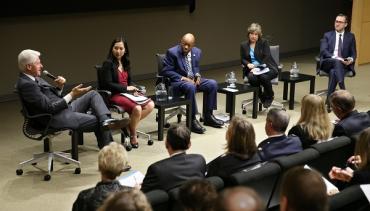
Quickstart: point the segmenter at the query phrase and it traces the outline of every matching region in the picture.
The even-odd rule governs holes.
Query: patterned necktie
[[[189,78],[194,78],[194,73],[193,75],[192,67],[189,60],[187,54],[185,57],[185,63],[187,71],[188,71],[187,76]]]
[[[343,43],[342,38],[342,34],[339,34],[338,43],[338,57],[342,57],[342,47]]]

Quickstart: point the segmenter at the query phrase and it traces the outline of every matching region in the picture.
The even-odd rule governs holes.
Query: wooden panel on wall
[[[365,22],[370,22],[370,1],[368,0],[367,1],[365,0],[363,3],[363,16],[362,21]]]
[[[361,52],[358,62],[359,62],[359,64],[369,63],[370,61],[370,50],[369,52],[370,46],[370,22],[365,22],[367,23],[363,23],[361,29],[362,27],[361,34],[362,34],[360,42],[360,46],[358,47],[358,51]]]

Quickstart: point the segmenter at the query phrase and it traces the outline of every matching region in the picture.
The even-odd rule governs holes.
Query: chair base
[[[242,103],[241,107],[242,109],[242,113],[245,114],[247,113],[247,108],[248,106],[253,104],[253,100],[251,99],[247,99],[249,100],[243,100]],[[284,110],[285,110],[285,108],[284,104],[275,100],[274,99],[271,105],[268,109],[271,108],[278,108]],[[262,104],[263,103],[259,102],[259,111],[262,111]]]
[[[30,159],[22,162],[18,164],[18,169],[16,170],[16,174],[19,175],[23,175],[23,170],[21,169],[25,166],[30,164],[39,169],[44,170],[36,166],[38,162],[45,160],[48,160],[48,164],[47,173],[44,177],[44,180],[47,181],[51,179],[51,173],[53,170],[53,161],[55,160],[64,163],[77,165],[77,169],[76,167],[74,174],[80,174],[81,171],[80,166],[80,161],[78,161],[68,157],[69,153],[60,152],[56,152],[52,151],[50,138],[46,138],[48,139],[43,141],[45,142],[49,142],[48,146],[50,151],[36,154],[33,155],[33,158]]]

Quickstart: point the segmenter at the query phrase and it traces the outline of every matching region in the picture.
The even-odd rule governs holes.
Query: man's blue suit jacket
[[[320,50],[320,66],[321,66],[324,59],[330,58],[334,55],[333,54],[335,48],[336,38],[336,33],[334,30],[325,33],[323,38],[321,39]],[[351,57],[355,60],[354,61],[348,68],[355,74],[354,65],[356,58],[356,43],[354,34],[350,32],[345,31],[343,37],[342,57],[344,58]]]
[[[185,58],[182,52],[182,49],[180,45],[177,45],[167,50],[165,59],[164,60],[164,66],[162,71],[160,75],[167,77],[171,79],[171,82],[177,82],[181,80],[181,77],[187,77],[187,72],[188,72],[185,65]],[[199,48],[193,47],[191,50],[191,54],[192,70],[193,74],[199,73],[199,63],[201,56],[201,51]]]

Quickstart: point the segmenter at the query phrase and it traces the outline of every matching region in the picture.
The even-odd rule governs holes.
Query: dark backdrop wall
[[[37,16],[15,17],[0,18],[0,57],[2,66],[1,70],[0,101],[12,97],[13,88],[18,76],[17,55],[21,50],[30,48],[41,51],[44,67],[53,73],[65,76],[70,84],[95,81],[96,77],[93,65],[100,63],[105,59],[111,39],[119,35],[124,34],[129,43],[134,78],[138,79],[153,76],[156,71],[155,53],[162,52],[178,42],[183,33],[191,32],[196,35],[198,47],[202,48],[203,52],[202,65],[216,67],[220,65],[233,64],[239,59],[239,43],[246,38],[246,28],[252,22],[259,22],[263,28],[263,34],[272,37],[272,41],[281,44],[281,53],[296,52],[309,49],[318,48],[320,38],[324,32],[333,28],[333,21],[337,13],[341,11],[343,4],[336,0],[313,0],[309,1],[301,0],[295,0],[273,1],[269,0],[253,1],[237,0],[229,1],[197,0],[195,13],[190,14],[187,6],[168,7],[126,10]]]

